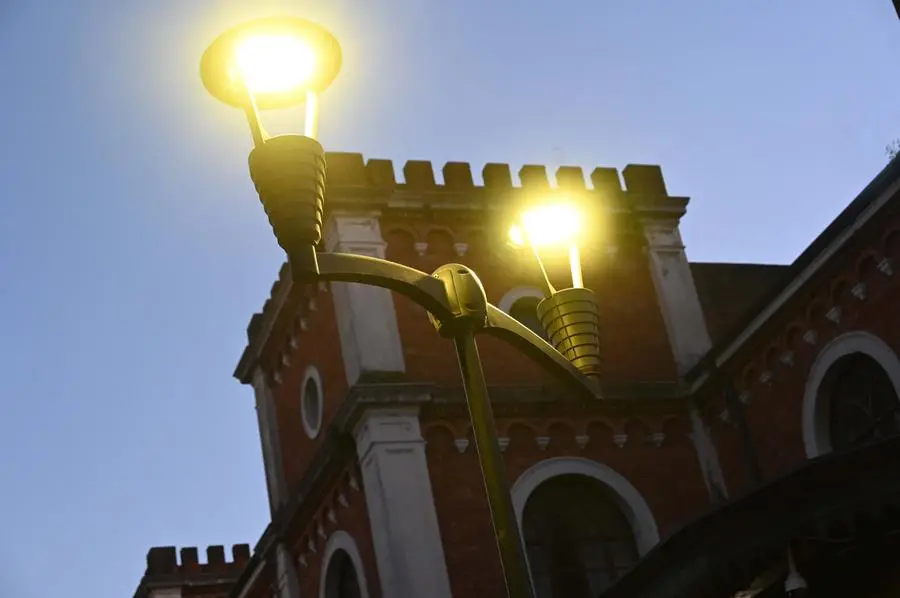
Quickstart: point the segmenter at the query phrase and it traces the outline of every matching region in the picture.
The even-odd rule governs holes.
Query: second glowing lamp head
[[[584,217],[576,202],[556,200],[544,203],[537,203],[522,211],[509,230],[509,240],[514,246],[531,248],[537,260],[541,260],[540,251],[546,249],[566,249],[568,253],[569,265],[572,278],[572,287],[578,288],[583,287],[583,279],[579,247],[582,235],[582,223]]]

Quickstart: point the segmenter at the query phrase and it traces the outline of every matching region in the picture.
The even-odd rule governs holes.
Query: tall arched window
[[[359,580],[353,561],[346,551],[338,549],[333,553],[329,562],[325,579],[325,598],[362,598]]]
[[[631,525],[608,489],[600,482],[587,476],[576,474],[567,474],[553,477],[537,486],[525,503],[522,521],[524,539],[537,598],[594,598],[635,564],[638,558],[638,551]]]
[[[865,353],[851,353],[838,360],[830,367],[820,391],[827,394],[821,398],[828,401],[828,424],[832,451],[845,450],[880,440],[900,433],[900,403],[890,378],[878,362]]]

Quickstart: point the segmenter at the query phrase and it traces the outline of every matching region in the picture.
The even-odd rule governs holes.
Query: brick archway
[[[652,512],[643,497],[625,477],[606,465],[589,459],[572,457],[558,457],[541,461],[526,470],[516,481],[511,491],[517,521],[521,529],[526,504],[533,491],[542,483],[556,476],[573,474],[585,476],[598,481],[608,488],[631,525],[638,551],[641,557],[659,542],[659,531]]]
[[[326,543],[323,555],[319,581],[319,598],[324,598],[328,596],[327,580],[329,567],[335,554],[342,552],[346,554],[353,566],[358,581],[361,598],[369,598],[367,582],[361,556],[355,541],[349,533],[343,530],[337,530],[331,534]]]

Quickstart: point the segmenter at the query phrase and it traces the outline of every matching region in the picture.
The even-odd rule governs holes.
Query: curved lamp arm
[[[410,267],[381,259],[354,254],[322,252],[316,254],[318,265],[318,274],[310,272],[309,278],[316,280],[359,283],[384,288],[398,292],[422,306],[440,320],[445,320],[453,318],[444,283],[435,277]]]
[[[551,374],[584,399],[596,399],[601,398],[600,386],[595,379],[584,375],[575,368],[570,361],[546,341],[524,325],[493,305],[488,304],[488,321],[483,333],[503,340],[521,351],[534,361],[544,366]]]
[[[317,280],[359,283],[384,288],[398,292],[422,306],[440,321],[450,321],[455,317],[445,284],[441,279],[413,268],[386,260],[354,254],[317,252],[318,272],[309,271],[296,278],[313,281]],[[495,306],[487,304],[487,324],[478,331],[500,339],[516,347],[530,358],[544,367],[571,390],[584,399],[596,399],[601,397],[599,385],[595,380],[582,374],[561,354],[542,338]]]

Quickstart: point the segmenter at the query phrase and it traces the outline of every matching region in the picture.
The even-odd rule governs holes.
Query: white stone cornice
[[[373,446],[379,443],[404,444],[409,443],[420,444],[424,443],[419,422],[417,406],[387,409],[374,409],[366,413],[354,429],[358,454],[361,459],[367,455]]]
[[[386,243],[381,233],[377,212],[365,214],[348,214],[339,212],[331,215],[325,224],[324,238],[326,250],[332,252],[354,253],[383,258],[386,247]]]

